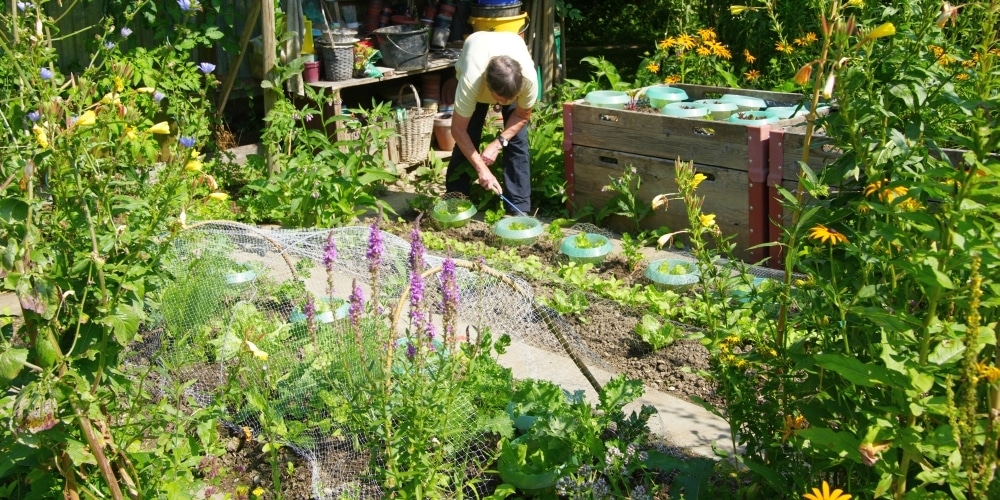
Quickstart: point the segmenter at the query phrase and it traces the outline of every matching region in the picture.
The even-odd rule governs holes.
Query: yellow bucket
[[[474,32],[483,31],[498,31],[522,34],[527,26],[527,13],[525,12],[517,16],[507,17],[488,18],[478,17],[469,17],[469,24],[471,24]]]

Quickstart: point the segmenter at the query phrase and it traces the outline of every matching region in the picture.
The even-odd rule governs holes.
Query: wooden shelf
[[[441,52],[430,52],[428,59],[428,64],[426,68],[402,71],[388,68],[379,68],[386,72],[382,77],[376,78],[356,78],[340,81],[321,81],[310,83],[311,87],[335,90],[379,83],[391,80],[445,69],[453,67],[457,60],[458,53],[453,50]],[[444,54],[453,54],[455,57],[449,57]]]

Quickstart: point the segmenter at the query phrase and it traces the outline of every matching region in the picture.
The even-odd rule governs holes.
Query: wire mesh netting
[[[313,496],[317,498],[380,498],[384,495],[373,473],[373,465],[387,460],[367,441],[379,438],[364,431],[366,422],[380,415],[365,413],[365,398],[379,397],[361,389],[412,367],[406,353],[413,350],[413,334],[391,317],[426,318],[420,332],[431,350],[457,357],[485,335],[505,335],[523,348],[507,353],[503,363],[518,365],[518,377],[537,377],[532,352],[569,353],[583,375],[596,384],[585,365],[599,362],[567,324],[552,311],[537,304],[527,281],[468,261],[454,271],[454,290],[441,280],[427,279],[421,289],[424,307],[406,299],[412,292],[411,242],[386,232],[376,231],[381,242],[377,265],[372,266],[372,227],[348,227],[325,230],[269,230],[228,222],[209,222],[185,230],[174,241],[165,264],[162,298],[127,360],[131,367],[155,367],[162,384],[183,384],[189,400],[201,405],[220,405],[226,408],[226,424],[261,439],[291,447],[311,464]],[[442,428],[434,434],[448,460],[454,460],[472,479],[486,469],[496,443],[484,406],[475,396],[458,394],[439,410]],[[466,373],[444,374],[445,364],[417,367],[425,376],[461,379]],[[399,381],[385,392],[412,398],[423,389]],[[366,297],[372,328],[359,321],[358,296]],[[420,268],[439,269],[446,259],[427,254]],[[400,429],[418,424],[396,414],[390,425]],[[454,311],[444,309],[444,295],[458,292]],[[450,330],[440,318],[449,313],[457,319]]]

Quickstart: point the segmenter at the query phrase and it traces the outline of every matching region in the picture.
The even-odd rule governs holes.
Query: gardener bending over
[[[447,191],[469,194],[471,179],[466,163],[471,163],[477,175],[479,186],[503,195],[504,190],[490,168],[502,150],[505,197],[526,214],[531,208],[530,160],[527,136],[527,124],[539,90],[534,63],[522,38],[513,32],[482,32],[474,32],[466,39],[456,66],[457,85],[451,133],[457,143],[448,167],[446,185]],[[498,105],[501,109],[504,125],[499,135],[479,152],[486,115],[491,105]],[[515,210],[505,203],[505,208],[509,213]]]

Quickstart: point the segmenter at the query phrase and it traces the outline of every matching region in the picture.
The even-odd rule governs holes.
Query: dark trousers
[[[504,197],[511,201],[521,212],[528,213],[531,209],[531,179],[529,151],[526,125],[509,142],[508,146],[503,149],[501,154],[503,169],[503,187]],[[468,195],[475,173],[469,161],[456,145],[449,163],[446,175],[446,191],[451,192],[458,192]],[[478,148],[481,143],[486,115],[492,105],[484,103],[478,103],[469,122],[468,133],[474,146]],[[502,108],[502,116],[505,124],[516,108],[516,103]],[[513,208],[505,202],[504,207],[507,212],[514,212]]]

